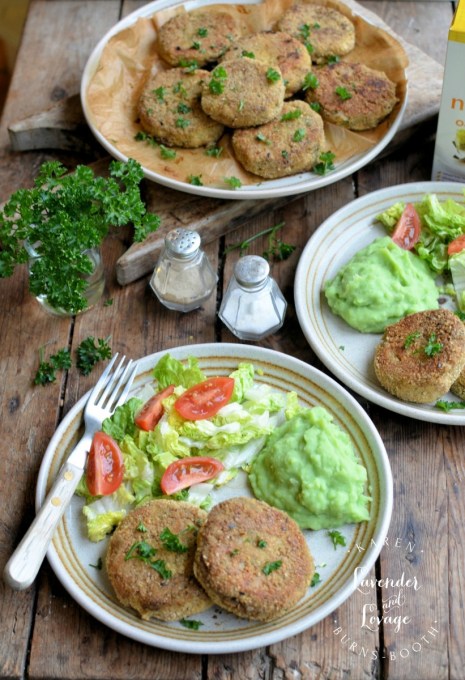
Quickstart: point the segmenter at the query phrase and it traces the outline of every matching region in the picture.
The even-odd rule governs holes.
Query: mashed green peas
[[[324,528],[334,528],[348,523],[364,521],[369,518],[368,503],[369,499],[364,493],[367,480],[367,472],[356,456],[350,437],[335,424],[329,412],[322,407],[315,407],[301,412],[279,427],[270,435],[265,446],[252,463],[249,478],[256,497],[288,513],[303,528],[318,530]]]
[[[324,291],[332,312],[340,316],[352,327],[362,332],[371,333],[383,332],[387,326],[414,312],[438,308],[438,290],[434,282],[434,278],[426,263],[417,256],[394,243],[390,237],[386,236],[375,240],[368,246],[357,252],[353,258],[339,270],[335,278],[326,283]]]

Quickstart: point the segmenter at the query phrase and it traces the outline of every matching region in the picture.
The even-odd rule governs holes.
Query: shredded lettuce
[[[153,388],[145,389],[118,408],[112,416],[104,421],[102,429],[118,442],[124,459],[124,471],[123,484],[117,492],[105,498],[91,497],[83,479],[77,492],[85,498],[84,512],[89,538],[94,541],[101,540],[118,525],[130,508],[163,495],[160,486],[161,478],[169,465],[180,458],[195,456],[212,456],[221,460],[225,469],[214,481],[193,486],[171,497],[186,499],[207,509],[211,504],[211,493],[214,488],[228,483],[237,476],[239,470],[247,470],[254,458],[263,447],[273,430],[302,409],[295,392],[282,393],[263,383],[255,384],[255,370],[251,363],[240,363],[231,375],[236,383],[231,401],[210,418],[194,421],[183,419],[174,407],[177,398],[188,388],[206,379],[195,357],[190,357],[184,364],[166,353],[152,370],[156,381]],[[164,413],[154,430],[148,433],[135,426],[134,417],[149,397],[171,384],[175,385],[175,392],[163,401]]]

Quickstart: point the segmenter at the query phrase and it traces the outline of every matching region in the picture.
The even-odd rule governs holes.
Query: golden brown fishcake
[[[321,117],[305,102],[298,100],[284,103],[281,115],[278,119],[260,127],[247,129],[235,130],[232,136],[232,144],[236,158],[248,171],[268,179],[283,177],[311,170],[318,161],[325,142],[323,123]]]
[[[191,73],[182,68],[174,68],[158,72],[147,80],[142,91],[138,104],[138,111],[142,127],[160,142],[168,146],[176,146],[186,148],[194,148],[214,143],[220,138],[224,130],[223,125],[209,118],[200,105],[200,101],[203,81],[210,76],[209,72],[199,69]]]
[[[353,23],[340,12],[332,8],[313,4],[296,3],[287,10],[277,24],[276,29],[291,34],[304,44],[309,52],[313,62],[318,63],[324,63],[329,57],[346,55],[355,47],[355,29]]]
[[[265,31],[241,38],[223,55],[222,60],[228,60],[245,56],[257,59],[280,69],[285,85],[285,98],[289,98],[303,87],[306,75],[311,71],[311,60],[307,50],[301,42],[286,33]]]
[[[389,392],[400,399],[417,403],[429,403],[435,401],[449,391],[450,387],[457,379],[465,364],[465,327],[455,314],[446,309],[438,309],[419,312],[407,316],[398,322],[387,327],[382,338],[375,351],[374,364],[375,373],[382,386]]]
[[[106,567],[110,581],[120,602],[135,609],[143,619],[155,618],[167,621],[176,620],[203,611],[211,605],[210,600],[193,576],[193,563],[198,530],[205,520],[207,513],[195,506],[186,502],[160,499],[152,501],[131,511],[121,523],[111,537],[106,557]],[[166,548],[161,535],[167,529],[176,536],[187,551],[177,552]]]
[[[272,120],[280,114],[284,102],[285,87],[280,70],[276,67],[271,67],[268,63],[246,57],[226,60],[216,67],[210,75],[210,78],[203,83],[201,103],[203,110],[213,119],[229,127],[238,128],[257,126]]]
[[[157,46],[160,56],[172,66],[178,66],[194,60],[199,67],[216,60],[241,36],[242,29],[238,20],[232,14],[225,11],[214,11],[201,8],[182,14],[178,14],[170,19],[159,29]]]
[[[199,532],[194,567],[195,575],[215,603],[243,618],[262,621],[267,621],[277,618],[295,605],[305,594],[314,571],[314,563],[303,535],[296,522],[285,513],[261,501],[251,498],[239,497],[224,501],[213,507],[204,525]]]
[[[465,400],[465,367],[458,377],[450,387],[450,391],[457,396],[462,400]]]
[[[320,113],[325,120],[352,130],[359,131],[375,128],[380,122],[390,114],[398,100],[396,96],[396,85],[388,78],[384,72],[372,69],[360,63],[349,63],[343,61],[318,68],[314,73],[318,80],[317,87],[306,90],[306,101],[310,102],[316,102],[321,106]]]

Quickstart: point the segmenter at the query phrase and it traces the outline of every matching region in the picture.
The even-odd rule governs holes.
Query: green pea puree
[[[438,308],[438,290],[434,281],[434,276],[426,263],[415,254],[398,246],[387,236],[375,240],[366,247],[357,252],[351,260],[339,270],[335,277],[326,283],[324,292],[330,308],[333,313],[341,317],[352,327],[359,331],[367,333],[376,333],[383,332],[387,326],[398,321],[406,315],[421,311]]]
[[[356,455],[350,437],[334,422],[330,413],[324,407],[318,406],[311,409],[302,410],[276,429],[269,437],[264,447],[252,462],[249,478],[254,493],[256,497],[288,513],[301,527],[315,530],[338,527],[348,523],[359,522],[369,519],[368,503],[370,499],[365,494],[368,473]]]

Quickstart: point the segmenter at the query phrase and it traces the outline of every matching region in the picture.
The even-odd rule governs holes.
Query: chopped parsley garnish
[[[153,146],[157,146],[157,143],[155,139],[149,134],[144,131],[138,131],[134,137],[135,141],[144,141],[148,143]]]
[[[76,365],[82,375],[88,375],[99,361],[106,359],[111,358],[112,352],[107,339],[98,338],[97,345],[93,336],[89,336],[80,343],[76,351],[77,353],[77,358]]]
[[[179,66],[183,67],[186,73],[192,72],[198,69],[199,68],[198,61],[195,59],[181,59],[180,63],[179,61]]]
[[[266,77],[268,81],[273,82],[273,83],[278,81],[282,78],[280,74],[277,70],[270,67],[267,71],[266,73]]]
[[[152,559],[158,550],[145,541],[134,542],[125,555],[125,561],[132,559],[137,559],[143,562],[156,571],[165,580],[169,579],[172,575],[172,573],[166,566],[164,560],[158,559]]]
[[[281,121],[286,121],[298,119],[302,114],[302,110],[300,109],[295,109],[286,113],[281,116]]]
[[[176,119],[175,124],[176,127],[179,128],[184,129],[188,127],[191,123],[188,119],[180,117],[181,118]]]
[[[424,351],[426,355],[430,357],[434,357],[442,351],[444,347],[443,343],[437,341],[437,337],[435,333],[432,333],[429,337],[425,346]]]
[[[177,535],[172,532],[169,528],[165,527],[160,534],[160,539],[163,545],[167,550],[178,553],[184,553],[188,551],[188,547],[180,541]]]
[[[315,572],[311,580],[310,585],[312,587],[314,587],[321,582],[320,574],[317,572]]]
[[[278,230],[284,227],[285,223],[281,222],[274,226],[261,231],[249,238],[243,241],[228,247],[224,252],[224,255],[235,249],[240,248],[240,256],[242,256],[252,242],[256,239],[263,236],[268,235],[268,248],[262,254],[264,258],[269,259],[273,258],[282,261],[288,258],[295,249],[295,246],[285,243],[276,236]]]
[[[252,52],[246,50],[242,50],[241,56],[244,57],[253,58],[251,59],[255,58],[255,54]]]
[[[293,138],[292,138],[294,142],[298,142],[302,141],[305,137],[306,136],[305,131],[304,129],[300,128],[294,132]]]
[[[260,132],[256,135],[255,139],[260,142],[264,143],[268,145],[271,145],[271,141],[267,139],[267,137],[262,133]]]
[[[335,551],[338,545],[345,546],[346,544],[346,540],[344,536],[337,530],[331,530],[327,532],[333,544]]]
[[[263,549],[267,546],[267,542],[266,541],[262,539],[258,539],[257,542],[257,547]]]
[[[322,175],[329,171],[334,170],[334,166],[333,161],[335,157],[335,154],[329,151],[328,152],[324,152],[320,154],[319,161],[312,170],[317,174]]]
[[[208,29],[203,27],[200,27],[197,32],[197,33],[199,36],[200,37],[206,37],[208,34]]]
[[[304,84],[302,89],[304,90],[311,89],[313,90],[317,88],[319,84],[319,81],[317,77],[314,73],[308,72],[310,73],[307,73],[304,79]]]
[[[177,106],[177,112],[180,113],[184,114],[188,113],[192,111],[192,108],[188,105],[182,102]]]
[[[64,348],[58,351],[57,353],[50,356],[49,361],[44,361],[43,353],[43,348],[39,350],[40,360],[39,367],[34,378],[34,384],[39,385],[43,385],[55,382],[57,370],[67,370],[71,368],[71,358],[69,350]]]
[[[164,101],[165,91],[167,90],[163,87],[161,86],[153,90],[153,93],[159,101]]]
[[[93,564],[89,563],[89,566],[98,570],[102,570],[103,566],[103,561],[101,557],[99,557],[96,564]]]
[[[193,185],[196,186],[203,186],[203,182],[201,180],[201,174],[200,176],[190,175],[188,178],[188,182]]]
[[[347,100],[353,97],[352,96],[352,95],[345,87],[339,86],[335,88],[335,93],[343,100]]]
[[[312,102],[309,104],[311,109],[318,113],[321,111],[321,104],[318,102]]]
[[[407,336],[403,345],[404,349],[407,349],[412,346],[416,339],[418,339],[421,335],[422,334],[418,331],[415,332],[411,333]]]
[[[175,159],[177,155],[175,150],[167,147],[161,144],[160,145],[160,154],[161,158],[166,159]]]
[[[278,560],[273,562],[268,562],[263,566],[262,571],[265,575],[268,575],[282,567],[282,560]]]
[[[204,153],[208,156],[217,158],[221,155],[223,151],[223,147],[219,147],[216,146],[212,147],[207,147]]]
[[[214,69],[212,73],[212,77],[209,83],[209,89],[211,93],[216,95],[220,94],[224,91],[225,81],[227,78],[227,73],[223,66],[219,66]]]
[[[191,619],[191,620],[183,618],[179,621],[181,625],[191,630],[199,630],[199,628],[203,625],[204,625],[202,621],[196,620]]]
[[[200,50],[201,46],[200,42],[196,41],[194,41],[192,45],[192,48],[198,50]]]
[[[187,95],[187,92],[182,82],[183,81],[180,81],[174,85],[172,89],[174,94],[180,94],[178,95],[183,96]]]
[[[242,183],[240,179],[233,176],[229,177],[224,177],[224,182],[229,185],[232,189],[237,189],[241,187],[242,187]]]
[[[435,404],[436,408],[448,412],[455,409],[465,409],[465,401],[456,401],[438,400]]]
[[[330,55],[327,59],[327,63],[330,64],[334,64],[339,62],[340,61],[340,57],[337,55]]]
[[[136,528],[136,530],[143,533],[147,532],[147,528],[145,526],[141,520]]]

